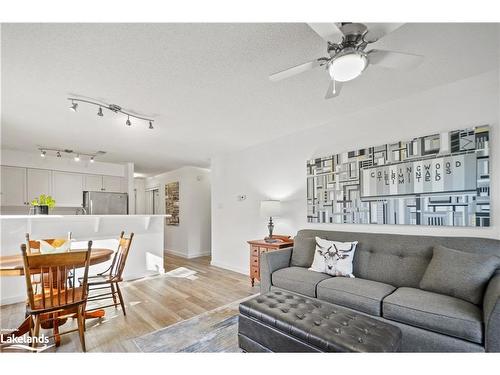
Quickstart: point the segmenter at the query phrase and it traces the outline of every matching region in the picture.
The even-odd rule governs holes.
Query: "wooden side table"
[[[273,235],[273,239],[278,240],[275,242],[266,242],[264,239],[247,241],[250,246],[250,277],[252,288],[254,285],[255,279],[260,280],[260,255],[266,252],[273,251],[294,246],[293,245],[293,239],[290,238],[290,236],[277,235]]]

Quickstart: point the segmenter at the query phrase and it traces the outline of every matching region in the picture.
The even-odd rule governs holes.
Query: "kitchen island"
[[[15,255],[20,253],[20,245],[25,242],[25,234],[29,233],[31,238],[36,239],[60,237],[65,239],[70,231],[72,235],[72,248],[85,248],[88,240],[93,240],[93,247],[117,250],[119,233],[124,230],[127,237],[133,231],[134,237],[124,272],[124,280],[130,280],[164,272],[163,263],[164,231],[166,215],[20,215],[0,215],[0,256]],[[24,301],[26,297],[26,289],[24,277],[20,276],[0,277],[0,304],[6,304]],[[90,273],[94,274],[109,268],[110,261],[90,267]]]

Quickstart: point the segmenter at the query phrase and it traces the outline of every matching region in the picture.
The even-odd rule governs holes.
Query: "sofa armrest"
[[[500,352],[500,274],[497,273],[490,281],[487,287],[483,303],[483,310],[485,326],[485,347],[487,352]]]
[[[284,268],[289,267],[293,248],[292,247],[261,254],[260,265],[260,285],[261,293],[265,293],[269,291],[272,283],[271,278],[272,273],[280,269]]]

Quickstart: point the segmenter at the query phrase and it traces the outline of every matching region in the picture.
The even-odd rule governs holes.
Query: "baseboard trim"
[[[176,251],[178,250],[173,250],[167,249],[169,250],[165,250],[165,253],[170,254],[181,257],[186,259],[190,259],[205,256],[210,256],[211,254],[211,252],[210,251],[206,252],[202,252],[193,254],[188,254],[187,256],[184,252]]]
[[[0,306],[8,305],[23,302],[25,302],[27,297],[24,295],[19,295],[17,296],[13,296],[5,298],[2,298],[0,301]]]
[[[245,275],[249,275],[248,269],[244,269],[227,264],[223,262],[213,261],[213,260],[209,263],[213,266],[229,270],[235,272]]]

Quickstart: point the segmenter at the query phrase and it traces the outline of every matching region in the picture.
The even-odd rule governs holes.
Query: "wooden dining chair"
[[[122,310],[124,315],[126,315],[126,311],[123,297],[120,289],[119,284],[123,280],[122,276],[123,272],[131,245],[134,234],[132,232],[128,238],[124,236],[124,232],[122,230],[118,243],[118,247],[111,264],[109,268],[102,272],[94,276],[89,276],[88,285],[89,294],[88,301],[95,301],[112,299],[113,303],[104,306],[100,306],[86,310],[91,311],[104,308],[121,305]],[[101,290],[106,290],[109,289],[109,291],[97,294],[91,294],[92,291]]]
[[[30,337],[39,337],[40,327],[53,328],[55,332],[61,322],[71,317],[76,317],[78,328],[63,332],[56,331],[58,335],[79,331],[82,350],[86,351],[84,334],[85,328],[84,315],[88,292],[87,285],[92,241],[88,241],[88,250],[49,254],[28,253],[26,244],[21,244],[28,298],[27,307],[27,314],[31,317],[30,324]],[[75,277],[77,268],[84,268],[81,286],[76,287]],[[33,340],[33,346],[37,347],[37,340]],[[71,275],[72,281],[70,286],[68,275]]]

